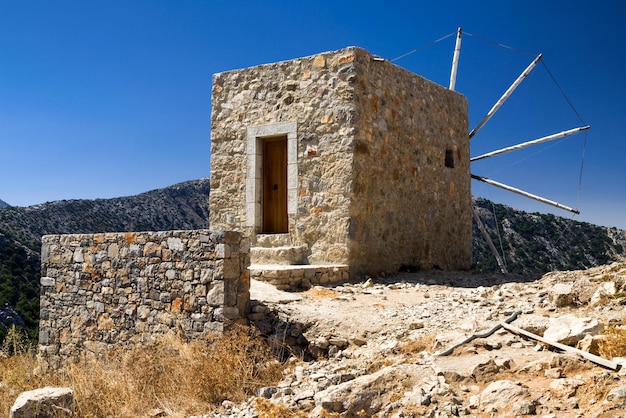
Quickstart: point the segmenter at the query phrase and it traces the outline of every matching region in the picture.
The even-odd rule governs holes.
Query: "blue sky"
[[[472,36],[464,35],[456,89],[468,96],[472,128],[539,52],[545,58],[494,117],[471,141],[472,156],[585,124],[592,125],[588,133],[473,164],[473,172],[578,208],[582,213],[573,219],[626,229],[626,140],[623,128],[626,121],[626,44],[621,33],[626,20],[626,1],[405,1],[257,1],[0,1],[0,199],[21,207],[60,199],[105,198],[135,194],[189,180],[210,176],[210,112],[211,74],[218,72],[304,56],[354,45],[391,60],[455,31],[460,26]],[[443,85],[448,84],[454,36],[393,62]],[[473,193],[523,210],[549,212],[572,218],[571,214],[473,181]],[[546,69],[553,75],[576,111],[565,100]],[[482,39],[496,41],[528,53],[502,48]],[[585,152],[583,178],[578,189],[583,148]]]

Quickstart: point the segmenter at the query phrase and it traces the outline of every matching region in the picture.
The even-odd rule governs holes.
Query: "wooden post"
[[[458,29],[452,65],[449,88],[451,90],[455,90],[456,77],[457,73],[458,63],[460,52],[462,32],[462,28],[460,26]]]
[[[478,176],[471,173],[471,178],[477,180],[481,181],[486,183],[521,195],[538,201],[576,214],[580,214],[580,211],[551,200],[529,193],[511,186],[506,185],[490,179],[485,177]]]
[[[590,129],[589,125],[572,129],[555,134],[522,143],[487,153],[476,157],[470,158],[470,162],[471,162],[499,155],[520,149],[561,138],[570,135],[586,130]]]
[[[505,92],[483,119],[469,134],[470,139],[481,129],[502,105],[510,96],[519,85],[534,68],[542,58],[542,54],[539,54],[514,82]]]

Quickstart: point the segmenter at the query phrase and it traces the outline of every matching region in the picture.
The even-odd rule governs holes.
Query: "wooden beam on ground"
[[[615,362],[607,360],[603,358],[585,351],[563,344],[545,339],[545,338],[509,324],[505,322],[500,323],[501,327],[513,333],[527,337],[555,347],[564,351],[577,354],[592,362],[615,371],[620,370],[621,365]]]

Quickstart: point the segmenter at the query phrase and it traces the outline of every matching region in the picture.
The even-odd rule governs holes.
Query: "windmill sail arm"
[[[486,230],[480,218],[472,205],[471,207],[471,211],[477,225],[480,231],[488,245],[497,262],[500,269],[503,274],[508,274],[506,267],[503,260],[500,256],[494,244]]]
[[[574,128],[569,130],[554,134],[508,147],[477,156],[470,159],[471,162],[495,156],[532,146],[551,141],[586,130],[590,129],[590,125],[586,125],[586,126]]]
[[[542,54],[539,54],[531,63],[520,75],[514,82],[505,92],[502,96],[494,105],[491,109],[479,124],[469,133],[470,140],[489,120],[511,95],[514,91],[535,67],[542,58]]]
[[[488,178],[471,174],[471,178],[503,189],[535,200],[576,214],[580,213],[578,210],[548,199],[535,195],[505,184],[492,180]]]
[[[462,29],[463,28],[459,27],[457,32],[457,36],[456,40],[451,72],[450,79],[449,89],[454,90],[455,88],[457,72],[461,45]]]

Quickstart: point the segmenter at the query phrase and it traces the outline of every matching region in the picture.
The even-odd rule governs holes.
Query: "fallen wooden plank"
[[[586,359],[609,369],[616,371],[620,369],[621,365],[585,351],[553,341],[548,340],[543,337],[504,322],[500,323],[501,327],[511,332],[542,342],[567,352],[578,354]]]

